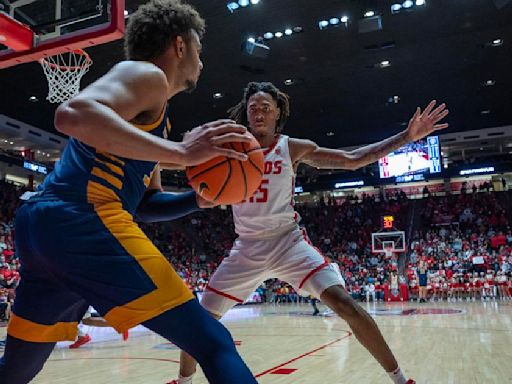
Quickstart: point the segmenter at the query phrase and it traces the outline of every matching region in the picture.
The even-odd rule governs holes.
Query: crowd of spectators
[[[418,284],[417,277],[417,270],[420,262],[426,267],[428,276],[428,290],[430,299],[463,299],[474,300],[478,297],[482,299],[500,298],[507,299],[507,291],[500,292],[499,286],[510,285],[512,269],[512,234],[508,212],[498,198],[497,193],[474,186],[471,193],[465,193],[441,197],[428,197],[422,215],[422,229],[417,232],[413,238],[407,274],[411,290],[415,293]]]
[[[475,188],[456,195],[438,196],[427,194],[422,202],[421,224],[411,240],[405,272],[401,277],[396,258],[371,253],[371,234],[381,229],[381,217],[391,213],[395,218],[395,227],[404,228],[410,202],[405,194],[397,190],[390,197],[361,195],[357,198],[328,199],[313,203],[296,204],[296,208],[311,240],[330,261],[338,264],[346,281],[347,290],[358,300],[384,300],[384,286],[394,280],[408,284],[414,297],[418,283],[417,270],[420,262],[427,266],[430,298],[473,298],[478,295],[471,293],[477,285],[484,292],[491,279],[495,282],[495,297],[500,295],[499,282],[509,281],[512,270],[512,235],[508,213],[496,193],[484,188]],[[191,290],[197,293],[204,291],[212,274],[229,251],[236,236],[230,209],[216,208],[195,213],[170,224],[141,224],[142,229],[170,261]],[[7,320],[14,297],[14,290],[19,281],[19,264],[14,247],[14,217],[23,189],[4,181],[0,181],[0,197],[2,204],[0,211],[0,320]],[[254,302],[295,303],[309,300],[300,296],[289,284],[274,279],[263,283],[250,300]]]

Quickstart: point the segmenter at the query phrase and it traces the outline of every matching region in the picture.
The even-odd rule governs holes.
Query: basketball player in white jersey
[[[384,368],[395,384],[415,383],[411,380],[407,381],[373,319],[352,299],[345,289],[342,276],[321,254],[311,243],[304,229],[299,227],[299,215],[294,209],[294,183],[297,166],[302,162],[318,168],[333,169],[356,169],[376,161],[380,158],[408,143],[422,138],[437,130],[447,128],[447,124],[435,125],[448,114],[444,104],[434,109],[436,102],[432,101],[422,114],[419,108],[411,119],[407,130],[385,140],[350,152],[323,148],[309,140],[289,138],[281,133],[289,114],[288,96],[269,83],[249,83],[239,104],[230,110],[231,118],[248,127],[265,151],[265,163],[264,176],[258,191],[249,199],[232,207],[236,232],[238,236],[228,257],[224,259],[213,275],[201,300],[202,306],[219,319],[231,308],[238,303],[243,303],[262,282],[270,278],[277,278],[292,285],[297,292],[303,295],[309,293],[317,297],[348,323],[356,337]],[[188,355],[182,353],[179,379],[173,383],[185,384],[191,383],[196,364]]]

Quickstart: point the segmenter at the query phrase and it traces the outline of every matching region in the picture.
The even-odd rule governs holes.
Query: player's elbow
[[[83,130],[84,120],[84,112],[88,107],[87,105],[88,101],[73,99],[60,105],[55,112],[54,123],[56,130],[66,135],[75,137],[77,132]]]

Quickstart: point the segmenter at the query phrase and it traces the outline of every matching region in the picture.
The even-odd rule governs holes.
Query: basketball
[[[217,157],[197,166],[187,167],[186,174],[190,184],[195,191],[202,197],[207,200],[222,205],[229,205],[239,203],[252,196],[259,186],[262,179],[264,163],[264,157],[259,144],[254,137],[250,143],[230,143],[224,144],[224,147],[246,153],[249,157],[247,161],[242,161],[222,156]]]

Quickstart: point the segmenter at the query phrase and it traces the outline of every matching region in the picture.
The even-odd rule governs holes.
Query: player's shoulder
[[[288,137],[287,140],[291,158],[293,163],[301,161],[304,156],[314,151],[318,148],[318,145],[314,142],[312,140],[295,138]]]
[[[126,82],[142,82],[149,86],[158,86],[167,87],[167,78],[163,70],[154,64],[149,62],[139,61],[130,61],[122,61],[118,63],[110,70],[109,74],[114,77],[121,79]]]
[[[285,137],[287,140],[289,145],[292,146],[317,146],[317,144],[311,140],[310,139],[306,139],[294,138],[286,136],[282,136]]]

